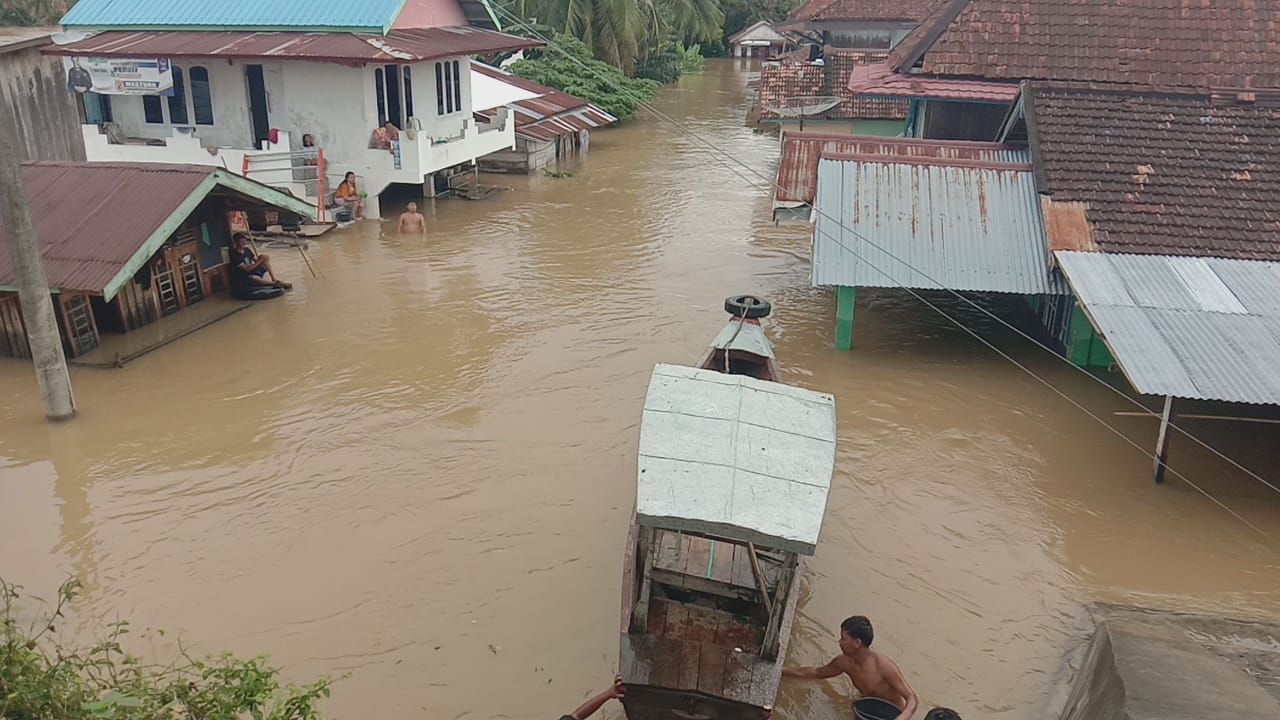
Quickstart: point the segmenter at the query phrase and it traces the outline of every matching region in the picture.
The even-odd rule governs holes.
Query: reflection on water
[[[1067,649],[1082,641],[1083,603],[1096,599],[1280,617],[1280,546],[1248,530],[1180,482],[1152,486],[1147,458],[908,296],[888,291],[860,293],[854,352],[833,351],[831,293],[809,287],[805,228],[771,224],[768,196],[711,158],[698,141],[643,118],[595,137],[574,178],[491,177],[511,189],[488,201],[429,205],[427,238],[397,238],[393,224],[368,223],[317,240],[310,251],[327,279],[312,279],[301,260],[276,250],[298,290],[216,324],[119,370],[73,370],[81,418],[61,426],[43,424],[29,366],[0,361],[0,574],[34,589],[52,588],[66,572],[86,580],[88,614],[174,629],[199,648],[271,653],[295,677],[347,673],[329,707],[342,717],[553,718],[607,683],[616,659],[620,555],[632,502],[637,424],[648,371],[658,361],[693,362],[722,321],[721,298],[740,291],[764,294],[777,308],[769,328],[789,381],[837,395],[840,439],[838,466],[820,548],[806,575],[791,660],[811,664],[829,659],[840,619],[857,611],[876,620],[878,646],[899,661],[923,700],[1000,719],[1036,718]],[[714,62],[657,101],[665,112],[767,175],[776,160],[777,140],[741,127],[747,71],[729,62]],[[1146,446],[1155,436],[1151,421],[1113,416],[1123,401],[955,302],[943,306]],[[1256,524],[1280,535],[1280,498],[1203,451],[1175,439],[1172,464]],[[1275,474],[1273,427],[1204,423],[1188,426],[1261,472]],[[842,682],[784,684],[778,718],[845,718],[847,686]]]

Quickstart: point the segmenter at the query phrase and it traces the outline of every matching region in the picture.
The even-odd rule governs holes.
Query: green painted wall
[[[851,342],[854,319],[856,289],[852,287],[838,286],[836,294],[836,322],[835,345],[836,349],[846,350],[851,349]]]
[[[1070,322],[1066,352],[1068,359],[1074,364],[1081,367],[1105,367],[1114,363],[1114,359],[1102,338],[1099,336],[1078,302],[1073,307]]]

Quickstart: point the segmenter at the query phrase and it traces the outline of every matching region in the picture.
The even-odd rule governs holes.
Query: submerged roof
[[[824,155],[819,164],[812,276],[814,286],[896,287],[1032,294],[1062,294],[1066,289],[1052,277],[1030,157],[1025,151],[1014,151],[1018,163],[869,155]]]
[[[0,26],[0,54],[14,52],[31,47],[43,45],[51,42],[51,36],[59,30],[55,27],[28,27]]]
[[[1094,246],[1109,252],[1206,256],[1280,260],[1280,111],[1273,102],[1222,102],[1211,97],[1117,90],[1032,82],[1024,99],[1029,137],[1041,177],[1041,190],[1051,196],[1054,205],[1075,206],[1076,221],[1069,226],[1080,238],[1051,238],[1055,248]]]
[[[1009,103],[1016,99],[1020,89],[1017,83],[942,77],[894,72],[887,62],[860,65],[848,77],[847,89],[858,95],[869,97],[920,98],[968,102]]]
[[[791,13],[792,20],[861,21],[886,21],[890,20],[919,21],[944,0],[809,0]]]
[[[786,60],[776,63],[767,64],[761,69],[757,94],[760,119],[777,119],[781,117],[773,108],[783,107],[789,98],[828,96],[839,98],[840,103],[815,117],[830,119],[904,119],[909,106],[906,101],[857,97],[848,90],[849,78],[859,64],[884,59],[884,51],[852,51],[827,47],[822,64],[801,60]]]
[[[547,141],[559,136],[606,126],[615,123],[618,119],[586,100],[478,62],[472,62],[473,79],[478,76],[509,86],[516,92],[526,93],[526,97],[506,103],[513,111],[516,135],[540,141]],[[496,114],[494,107],[484,108],[477,106],[476,110],[483,116],[492,117]]]
[[[330,29],[383,33],[389,28],[406,0],[361,0],[354,2],[338,0],[163,0],[78,0],[60,22],[67,28],[123,28],[150,29],[173,28],[206,29]]]
[[[813,203],[816,194],[819,158],[824,152],[859,155],[883,155],[1012,163],[1026,162],[1026,153],[1009,146],[993,143],[965,141],[945,141],[902,138],[891,139],[881,137],[813,132],[784,132],[782,136],[782,149],[778,172],[776,201],[781,204],[796,203]]]
[[[1280,15],[1280,0],[952,0],[940,5],[891,52],[890,60],[895,70],[907,71],[923,57],[924,73],[988,78],[1070,80],[1175,87],[1280,87],[1280,42],[1276,41],[1275,18]]]
[[[490,30],[467,26],[393,30],[385,36],[358,35],[353,33],[146,31],[106,31],[73,43],[46,47],[44,53],[59,55],[106,57],[137,57],[200,58],[215,57],[257,59],[292,59],[341,62],[414,62],[453,56],[481,54],[541,46],[541,42]]]
[[[285,193],[213,166],[142,163],[33,162],[23,164],[23,177],[50,288],[103,294],[108,300],[169,237],[205,197],[219,189],[275,207],[314,217],[314,207]],[[0,287],[9,288],[15,281],[3,227],[0,227]]]
[[[834,399],[831,395],[752,378],[660,363],[653,372],[646,397],[640,433],[637,493],[637,521],[642,524],[676,530],[706,533],[786,551],[810,554],[816,549],[834,464],[836,431]]]
[[[1055,256],[1086,313],[1137,392],[1162,396],[1247,403],[1280,404],[1280,262],[1081,252],[1057,252]]]

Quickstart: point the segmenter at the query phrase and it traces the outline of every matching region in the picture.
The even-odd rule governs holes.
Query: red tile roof
[[[902,119],[906,117],[909,101],[855,97],[848,89],[850,73],[861,64],[884,59],[886,53],[854,51],[826,48],[823,65],[804,62],[784,62],[765,65],[761,71],[757,97],[761,119],[777,119],[781,116],[769,107],[779,108],[787,98],[822,96],[840,97],[841,103],[819,116],[828,119]]]
[[[1277,34],[1280,0],[951,0],[934,11],[891,52],[890,63],[895,70],[906,71],[923,58],[922,71],[933,74],[1015,80],[1037,79],[1121,83],[1171,88],[1250,87],[1280,87],[1280,41]]]
[[[797,20],[860,21],[917,21],[927,16],[941,0],[809,0],[794,11],[791,18]]]
[[[476,27],[435,27],[419,29],[393,29],[385,36],[361,35],[349,33],[149,31],[115,31],[103,32],[77,42],[46,47],[42,51],[48,54],[102,57],[127,57],[150,56],[181,58],[219,57],[257,59],[292,59],[345,62],[397,62],[420,61],[460,55],[478,55],[543,46],[541,42]]]
[[[885,156],[944,160],[953,165],[967,161],[1002,163],[1015,161],[1016,148],[995,143],[891,138],[811,132],[784,132],[782,140],[782,149],[777,179],[776,201],[783,203],[811,203],[815,199],[819,158],[832,155],[853,156]]]
[[[1032,82],[1026,99],[1029,134],[1042,186],[1054,204],[1081,209],[1087,224],[1073,223],[1075,233],[1088,226],[1092,237],[1049,239],[1054,246],[1094,245],[1107,252],[1162,254],[1280,260],[1280,112],[1275,106],[1224,104],[1209,97],[1115,90]]]

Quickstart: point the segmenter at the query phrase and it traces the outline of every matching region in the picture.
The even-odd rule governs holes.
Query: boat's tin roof
[[[836,429],[834,399],[831,395],[748,377],[661,363],[653,371],[644,407],[640,436],[637,493],[637,521],[643,525],[710,534],[786,551],[812,555],[816,548],[834,464]]]
[[[769,358],[773,358],[774,354],[771,346],[761,326],[755,323],[745,322],[736,319],[728,322],[712,342],[711,347],[718,350],[728,349],[742,351]]]

